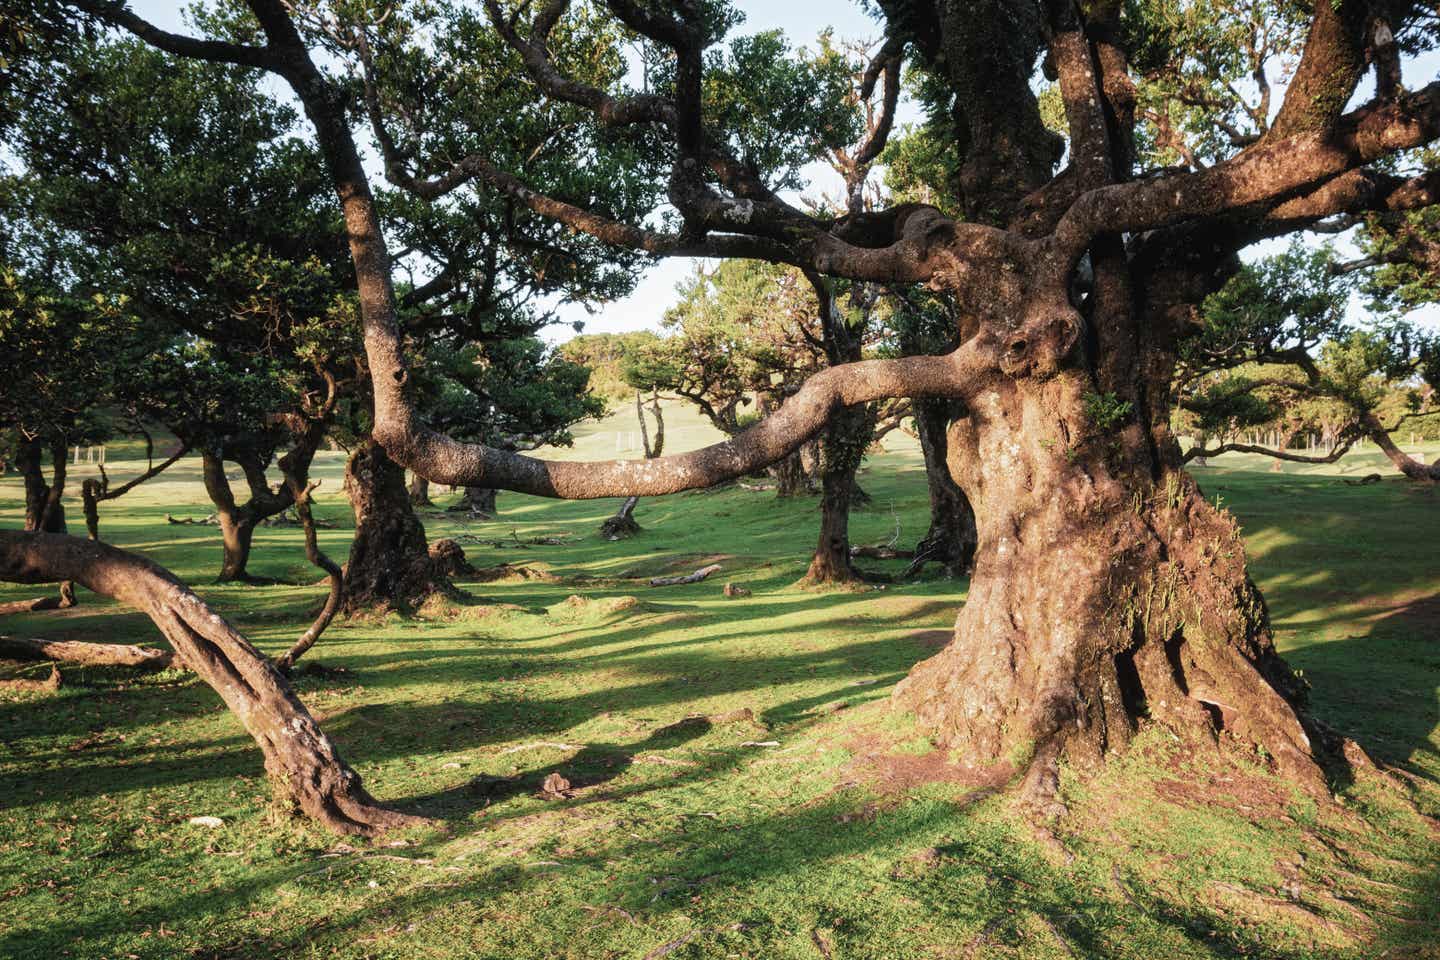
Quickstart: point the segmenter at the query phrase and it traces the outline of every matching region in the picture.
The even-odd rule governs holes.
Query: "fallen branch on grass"
[[[93,643],[78,641],[54,641],[28,638],[0,637],[0,657],[17,660],[35,660],[70,663],[85,666],[119,666],[164,669],[177,665],[173,652],[161,649],[131,645]]]
[[[58,669],[52,664],[50,676],[44,680],[18,679],[10,679],[0,680],[0,690],[20,692],[53,692],[59,690],[62,684],[62,678]]]
[[[866,545],[851,547],[851,558],[882,559],[909,559],[915,557],[915,551],[910,549],[899,549],[886,545]]]
[[[166,517],[167,523],[175,525],[198,525],[219,526],[218,516],[214,514],[198,519],[190,517],[175,518],[167,512]]]
[[[699,582],[721,569],[721,564],[712,564],[701,568],[688,575],[675,577],[659,577],[650,579],[648,584],[652,587],[657,587],[688,584]]]

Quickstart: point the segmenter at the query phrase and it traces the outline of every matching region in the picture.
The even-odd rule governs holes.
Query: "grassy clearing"
[[[427,515],[429,535],[567,536],[564,547],[468,547],[475,563],[522,562],[551,576],[469,585],[474,601],[421,619],[350,623],[331,629],[310,656],[332,671],[299,678],[302,695],[381,799],[443,820],[447,830],[347,845],[294,821],[272,822],[258,752],[209,690],[185,676],[75,670],[58,696],[10,695],[0,713],[0,957],[463,957],[514,958],[1313,957],[1440,957],[1440,830],[1440,574],[1436,493],[1396,482],[1353,488],[1320,471],[1265,472],[1265,464],[1229,457],[1199,471],[1205,491],[1238,514],[1286,656],[1312,680],[1317,713],[1403,773],[1396,784],[1359,776],[1334,807],[1315,807],[1230,748],[1195,750],[1154,729],[1098,776],[1067,786],[1072,815],[1046,836],[1014,817],[1006,800],[938,779],[943,760],[887,702],[890,687],[948,631],[966,585],[933,581],[856,594],[796,590],[815,531],[816,503],[736,490],[641,501],[642,537],[613,545],[592,536],[616,502],[553,503],[502,494],[500,522],[469,527]],[[206,514],[195,463],[107,508],[101,529],[112,542],[143,551],[188,579],[269,653],[285,649],[321,588],[208,586],[220,559],[215,529],[166,525],[164,514]],[[902,445],[869,463],[861,478],[877,503],[855,519],[857,540],[912,539],[925,528],[924,478],[914,448]],[[148,622],[85,593],[77,609],[7,621],[6,630],[31,635],[153,643]],[[296,530],[262,530],[252,571],[310,583]],[[325,547],[343,556],[349,513],[339,496],[339,454],[320,457]],[[725,570],[702,584],[653,590],[617,578],[691,569],[713,556]],[[612,456],[623,418],[588,431],[570,456]],[[705,441],[703,426],[675,410],[666,447],[679,450]],[[19,523],[19,485],[0,481],[0,524]],[[552,771],[573,782],[571,797],[536,795]],[[1380,467],[1364,455],[1342,462],[1348,476]],[[751,588],[750,598],[725,600],[726,580]],[[193,815],[223,817],[219,830],[189,825]],[[34,595],[34,589],[4,587],[0,600]]]

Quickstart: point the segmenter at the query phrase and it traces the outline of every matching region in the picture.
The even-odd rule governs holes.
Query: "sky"
[[[548,329],[546,338],[557,343],[576,335],[572,323],[581,322],[585,333],[618,332],[641,329],[657,329],[665,310],[677,300],[676,285],[694,269],[695,260],[675,258],[657,262],[644,273],[629,296],[588,310],[579,304],[565,304],[559,312],[563,322]],[[859,3],[833,0],[732,0],[733,6],[746,15],[736,34],[781,29],[795,46],[812,44],[819,30],[829,25],[838,40],[878,40],[882,32],[880,25],[861,10]],[[167,30],[184,30],[180,5],[162,0],[130,0],[134,12]],[[824,164],[814,163],[801,170],[811,185],[804,193],[810,196],[839,192],[840,178]],[[1440,54],[1432,53],[1405,66],[1408,87],[1440,73]],[[1413,314],[1411,319],[1440,330],[1440,306],[1433,305]],[[1243,255],[1246,260],[1274,253],[1288,243],[1288,239],[1256,246]],[[913,106],[903,103],[896,119],[902,123],[916,119]],[[1352,319],[1363,309],[1356,299],[1351,306]],[[1276,110],[1284,90],[1276,90]],[[1356,99],[1369,95],[1362,87]]]

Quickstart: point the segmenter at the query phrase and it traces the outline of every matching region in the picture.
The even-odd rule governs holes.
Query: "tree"
[[[1263,748],[1285,775],[1318,794],[1326,739],[1304,712],[1302,685],[1278,656],[1232,520],[1199,494],[1168,425],[1171,376],[1200,301],[1236,270],[1235,251],[1261,237],[1289,234],[1335,214],[1430,203],[1432,179],[1386,172],[1385,160],[1440,138],[1440,84],[1406,91],[1393,45],[1433,46],[1434,24],[1414,7],[1327,1],[1281,12],[1301,51],[1279,109],[1256,114],[1258,131],[1221,141],[1214,161],[1197,169],[1137,170],[1151,126],[1137,111],[1137,82],[1162,64],[1202,65],[1211,52],[1149,7],[1032,5],[880,1],[888,32],[876,68],[905,55],[931,78],[959,219],[914,203],[860,216],[811,217],[780,196],[792,158],[853,139],[804,111],[817,84],[805,63],[772,46],[753,62],[744,43],[715,50],[735,19],[717,3],[685,3],[672,10],[614,0],[580,18],[564,0],[513,10],[486,4],[494,30],[517,55],[534,92],[583,118],[574,129],[595,152],[568,150],[566,162],[594,170],[587,157],[630,151],[635,178],[652,177],[679,215],[671,224],[648,222],[561,184],[547,193],[516,154],[477,139],[472,153],[385,148],[389,177],[430,198],[478,182],[532,212],[619,248],[648,254],[765,259],[857,282],[928,283],[948,293],[964,320],[961,342],[950,354],[861,361],[818,372],[766,420],[714,447],[646,462],[548,463],[436,434],[419,419],[411,394],[386,241],[350,123],[351,88],[320,67],[310,51],[336,33],[334,21],[297,20],[279,0],[250,0],[251,19],[224,37],[197,39],[162,32],[103,0],[77,0],[77,6],[177,55],[215,58],[276,73],[305,105],[342,206],[355,269],[375,405],[374,436],[395,459],[435,481],[576,498],[667,493],[735,478],[797,450],[840,408],[896,395],[963,399],[968,413],[952,430],[951,473],[975,505],[980,535],[971,590],[950,646],[914,669],[895,695],[936,738],[975,761],[1023,767],[1027,797],[1052,810],[1062,756],[1080,770],[1125,745],[1142,716],[1194,735],[1224,731]],[[559,40],[605,20],[590,13],[607,12],[642,42],[650,65],[648,90],[629,91],[617,77],[580,76]],[[346,21],[346,28],[427,58],[428,45],[411,29],[432,7]],[[1048,131],[1029,79],[1042,52],[1065,106],[1066,136]],[[1345,109],[1372,62],[1387,78],[1371,102]],[[46,573],[68,576],[70,554],[55,545]],[[427,24],[440,37],[452,24]]]
[[[295,331],[332,311],[351,285],[318,155],[290,135],[296,114],[259,93],[254,76],[233,68],[190,61],[177,68],[140,41],[70,43],[47,76],[15,91],[29,93],[11,140],[22,168],[6,185],[7,205],[22,228],[13,244],[16,257],[70,279],[71,295],[131,333],[129,343],[96,344],[88,362],[110,376],[110,392],[90,404],[128,410],[132,421],[160,422],[202,457],[206,490],[214,504],[224,546],[219,581],[247,581],[250,546],[256,525],[294,506],[288,484],[273,488],[265,474],[278,448],[286,447],[301,484],[322,432],[292,428],[286,412],[299,414],[307,395],[324,391],[323,379],[297,355]],[[97,536],[96,503],[119,494],[102,482],[85,488],[87,523]],[[224,463],[239,465],[249,494],[237,501]]]
[[[647,418],[647,405],[639,391],[635,392],[635,410],[640,429],[643,453],[646,459],[654,459],[663,455],[664,441],[664,419],[658,391],[653,391],[648,403],[648,417],[654,420],[653,442]],[[614,541],[637,535],[642,529],[633,516],[639,499],[636,495],[625,499],[616,513],[604,521],[599,530],[599,534],[603,539]]]
[[[1358,326],[1346,319],[1353,270],[1337,263],[1329,247],[1311,251],[1297,245],[1286,252],[1244,267],[1202,305],[1203,330],[1185,343],[1178,375],[1178,410],[1188,414],[1199,439],[1183,459],[1207,458],[1233,451],[1257,453],[1283,461],[1306,463],[1335,462],[1360,438],[1371,438],[1406,478],[1428,482],[1440,479],[1440,470],[1405,455],[1391,437],[1401,427],[1440,412],[1433,403],[1435,383],[1440,380],[1440,339],[1397,317]],[[1328,437],[1330,450],[1321,456],[1289,452],[1290,441],[1315,420]],[[1208,436],[1229,434],[1248,427],[1270,427],[1277,440],[1272,446],[1228,440],[1207,448]]]

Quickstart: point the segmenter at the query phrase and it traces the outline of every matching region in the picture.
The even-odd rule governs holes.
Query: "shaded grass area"
[[[1400,773],[1384,780],[1361,773],[1332,806],[1303,799],[1230,744],[1188,745],[1155,728],[1102,771],[1065,778],[1070,816],[1046,832],[1016,816],[1007,797],[935,775],[946,766],[908,719],[889,710],[888,691],[951,627],[966,584],[932,580],[855,594],[797,590],[819,514],[816,503],[733,489],[640,502],[641,537],[611,544],[592,535],[616,502],[552,503],[502,493],[500,522],[469,525],[427,514],[428,533],[513,541],[509,546],[466,545],[474,563],[526,562],[554,577],[467,585],[471,600],[416,619],[362,619],[331,629],[310,656],[330,670],[298,677],[299,691],[380,799],[442,820],[446,829],[349,844],[272,813],[258,752],[215,695],[183,674],[71,671],[59,695],[0,698],[0,957],[478,957],[511,958],[1312,957],[1439,956],[1440,674],[1436,493],[1396,482],[1353,488],[1322,472],[1269,474],[1238,458],[1197,470],[1205,492],[1237,513],[1285,655],[1312,681],[1315,712]],[[214,528],[167,526],[163,515],[208,513],[192,463],[107,509],[101,526],[109,540],[144,552],[188,579],[267,652],[283,651],[324,592],[319,586],[211,586],[220,551]],[[924,476],[914,450],[904,446],[869,462],[861,478],[876,504],[855,517],[857,541],[912,540],[926,529]],[[5,629],[26,635],[155,643],[149,622],[85,593],[77,609],[8,620]],[[252,571],[313,584],[295,529],[259,532]],[[341,557],[350,535],[335,453],[321,455],[321,514],[339,523],[321,539]],[[713,557],[724,570],[704,583],[654,591],[629,578],[690,570]],[[18,524],[19,484],[0,480],[0,524]],[[613,456],[614,432],[582,436],[580,454]],[[549,773],[571,781],[567,797],[539,795]],[[516,547],[513,537],[563,536],[565,546]],[[727,579],[754,591],[742,600],[720,595]],[[221,816],[219,830],[189,825],[193,815]],[[3,587],[0,601],[34,594],[34,588]]]

